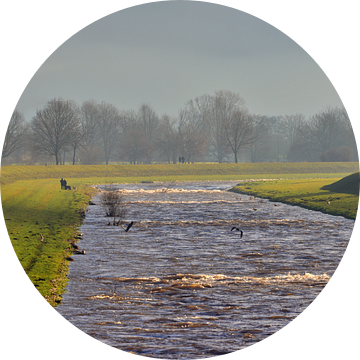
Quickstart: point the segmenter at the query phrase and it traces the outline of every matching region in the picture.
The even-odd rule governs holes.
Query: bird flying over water
[[[134,222],[135,221],[131,221],[128,225],[125,230],[126,233],[129,231],[132,226]]]
[[[235,230],[240,232],[240,237],[241,239],[243,235],[243,231],[240,229],[236,227],[232,227],[231,231]]]

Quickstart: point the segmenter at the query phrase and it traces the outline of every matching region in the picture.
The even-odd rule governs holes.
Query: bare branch
[[[113,218],[113,225],[120,225],[124,218],[126,214],[126,209],[122,194],[118,191],[114,190],[104,191],[101,196],[101,205],[105,208],[106,216]],[[119,218],[118,222],[115,218]]]
[[[31,124],[32,136],[32,142],[35,149],[39,152],[55,156],[57,166],[59,163],[59,159],[60,151],[63,151],[71,142],[73,129],[78,126],[79,116],[79,110],[76,104],[73,101],[65,100],[61,99],[51,99],[48,103],[42,110],[37,110],[36,115],[32,120]]]
[[[19,112],[15,110],[12,115],[6,134],[2,154],[2,158],[6,158],[17,150],[22,147],[24,138],[27,132],[28,128],[25,123],[25,119],[23,115]]]

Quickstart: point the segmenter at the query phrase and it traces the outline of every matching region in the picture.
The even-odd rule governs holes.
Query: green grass
[[[73,178],[93,178],[105,180],[114,179],[132,178],[163,179],[166,177],[172,179],[184,178],[188,177],[192,179],[210,179],[229,178],[236,179],[257,177],[258,178],[265,177],[269,178],[274,177],[298,174],[299,175],[312,174],[312,177],[323,177],[324,174],[333,174],[338,173],[345,174],[349,174],[359,170],[359,164],[355,162],[347,163],[250,163],[228,164],[205,163],[203,164],[164,164],[142,165],[96,165],[34,166],[3,166],[1,169],[1,185],[7,184],[20,180],[48,179]]]
[[[355,184],[350,185],[349,178],[345,178],[345,182],[351,189],[355,188],[357,180],[357,192],[353,194],[353,190],[345,192],[345,188],[341,186],[342,191],[338,191],[338,187],[334,184],[344,183],[344,180],[334,179],[307,179],[285,180],[245,182],[241,183],[232,190],[241,193],[269,199],[275,201],[286,203],[334,215],[342,216],[351,219],[356,219],[359,197],[359,190],[358,173],[350,177]]]
[[[359,195],[359,172],[355,173],[345,177],[342,179],[332,184],[323,186],[322,189],[324,190],[328,190],[332,192],[343,193],[351,194],[355,195]]]
[[[49,303],[54,306],[59,303],[66,284],[71,247],[70,242],[75,242],[74,238],[77,233],[77,227],[81,224],[82,218],[77,210],[85,208],[91,196],[88,188],[83,187],[76,191],[62,191],[56,180],[27,180],[8,185],[2,189],[2,202],[6,225],[13,247],[22,266],[32,282]],[[44,241],[40,242],[40,234],[44,236]]]
[[[56,306],[60,301],[66,286],[71,246],[82,219],[78,210],[84,210],[95,191],[89,184],[114,183],[127,183],[145,181],[235,180],[250,179],[278,179],[331,178],[327,180],[291,180],[294,182],[273,181],[257,184],[280,184],[276,191],[282,192],[284,183],[291,185],[292,191],[303,191],[302,186],[313,182],[315,191],[329,194],[329,190],[319,190],[321,186],[331,184],[333,178],[339,179],[359,169],[358,163],[280,163],[246,164],[222,164],[132,165],[60,166],[2,166],[1,171],[1,199],[8,232],[13,246],[22,266],[35,286],[51,305]],[[69,185],[77,187],[77,191],[60,191],[60,177],[66,178]],[[261,189],[255,182],[241,188],[251,186]],[[40,242],[40,234],[44,235],[44,241]],[[295,194],[292,201],[298,205]],[[348,208],[353,208],[355,203],[352,199],[352,205]],[[325,205],[319,199],[318,204]]]

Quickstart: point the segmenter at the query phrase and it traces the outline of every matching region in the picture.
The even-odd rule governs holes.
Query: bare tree
[[[209,145],[210,155],[216,159],[221,164],[227,156],[232,152],[230,144],[227,135],[225,126],[236,111],[242,108],[244,104],[244,101],[238,94],[231,91],[227,91],[219,90],[221,91],[216,91],[214,96],[203,96],[201,99],[203,104],[201,108],[204,109],[205,117],[209,135]]]
[[[209,151],[210,156],[217,158],[221,163],[224,156],[220,148],[219,134],[221,131],[221,119],[217,117],[216,96],[212,96],[205,94],[187,102],[180,113],[180,128],[183,141],[186,146],[187,152],[203,156],[204,150]],[[195,144],[191,144],[191,140],[196,138],[200,138],[199,147]]]
[[[139,121],[137,112],[131,110],[129,111],[124,111],[120,114],[121,122],[121,135],[117,150],[119,158],[123,160],[128,161],[132,164],[139,163],[147,159],[147,151],[149,151],[149,145],[147,141],[142,127]]]
[[[105,209],[106,216],[113,218],[113,225],[121,225],[122,222],[126,214],[126,208],[124,200],[122,194],[118,191],[112,190],[102,192],[101,197],[101,204]],[[118,221],[115,220],[119,217]]]
[[[253,121],[254,137],[249,147],[250,151],[251,162],[267,161],[268,157],[270,141],[270,131],[268,122],[268,118],[265,116],[253,115]]]
[[[252,116],[244,109],[238,109],[233,113],[225,119],[225,126],[226,136],[231,149],[234,155],[234,162],[238,164],[238,154],[241,148],[249,146],[254,140],[256,136],[254,131],[253,120]]]
[[[104,102],[102,102],[98,107],[98,113],[96,119],[97,127],[101,141],[101,146],[104,154],[106,165],[108,165],[111,155],[115,152],[117,143],[119,139],[121,127],[120,116],[118,109],[114,105]]]
[[[6,134],[2,154],[2,158],[5,158],[12,154],[23,146],[25,136],[28,130],[28,126],[25,122],[24,116],[19,111],[15,110],[12,115],[10,121]]]
[[[320,154],[325,152],[331,148],[337,148],[344,144],[346,137],[346,120],[343,115],[342,111],[338,108],[332,108],[328,107],[323,111],[316,114],[310,119],[310,125],[311,129],[309,133],[309,136],[311,140],[311,145],[314,151],[318,152]]]
[[[75,165],[76,159],[76,152],[82,144],[82,143],[84,136],[79,118],[77,118],[77,119],[74,123],[71,135],[69,141],[70,141],[70,145],[72,149],[72,153],[73,157],[72,161],[73,165]]]
[[[192,159],[204,155],[204,151],[208,151],[209,155],[214,158],[220,163],[223,162],[227,155],[233,151],[230,143],[228,134],[226,130],[226,126],[230,126],[230,119],[234,119],[234,114],[238,111],[243,108],[244,100],[237,94],[231,91],[221,91],[216,91],[214,95],[203,95],[187,102],[179,114],[179,128],[183,146],[184,148],[183,152]]]
[[[84,135],[85,140],[89,142],[96,142],[97,138],[97,119],[99,115],[98,107],[98,103],[94,100],[88,100],[83,103],[81,107],[81,124],[83,129]]]
[[[226,136],[225,127],[225,123],[224,121],[226,114],[224,111],[224,98],[220,92],[216,96],[211,98],[211,106],[209,114],[207,118],[207,122],[209,129],[209,143],[210,155],[216,159],[221,164],[227,156],[231,150],[228,142]]]
[[[355,142],[351,126],[350,121],[344,108],[337,108],[327,107],[326,109],[314,115],[307,121],[297,121],[296,136],[289,150],[289,159],[295,161],[318,161],[327,159],[336,158],[338,149],[343,146],[352,146]]]
[[[81,107],[81,131],[82,135],[81,146],[79,150],[79,154],[82,164],[96,164],[100,156],[100,140],[99,132],[97,127],[98,107],[98,103],[94,100],[88,100],[83,103]]]
[[[305,116],[302,114],[296,114],[292,115],[285,115],[282,119],[281,124],[282,130],[283,128],[283,133],[286,138],[289,147],[298,139],[299,135],[299,130],[304,127],[303,126],[303,125],[306,121]]]
[[[32,142],[35,150],[41,153],[55,156],[56,164],[60,164],[60,152],[64,150],[70,143],[71,135],[73,130],[77,125],[79,111],[77,105],[72,100],[54,99],[48,101],[46,106],[41,110],[37,110],[36,115],[31,122],[32,138]]]
[[[180,145],[179,134],[178,130],[176,126],[177,120],[165,114],[162,117],[160,121],[159,131],[157,143],[158,150],[159,148],[160,155],[165,157],[168,163],[172,162],[176,165],[178,157]]]
[[[146,163],[151,163],[155,149],[156,142],[159,128],[159,118],[155,111],[147,104],[142,104],[139,109],[138,114],[138,122],[141,128],[146,141],[147,142],[148,150],[146,153]]]
[[[226,136],[225,125],[219,118],[215,116],[210,124],[209,135],[210,133],[209,144],[209,155],[213,158],[219,163],[222,163],[227,157],[231,151],[228,140]]]
[[[128,126],[127,126],[122,135],[121,140],[119,146],[119,150],[120,158],[124,158],[132,164],[138,163],[148,158],[149,144],[140,128],[138,123],[134,123]]]
[[[339,109],[339,116],[341,117],[343,125],[345,135],[345,139],[344,146],[347,146],[351,148],[353,155],[353,161],[357,161],[359,160],[358,151],[356,143],[356,141],[353,129],[351,124],[350,119],[346,110],[343,106],[342,108]]]
[[[204,128],[204,123],[199,119],[193,117],[192,112],[185,108],[179,111],[179,123],[178,127],[180,146],[180,151],[185,158],[185,161],[189,163],[201,158],[205,155],[207,148],[208,138],[207,133]]]

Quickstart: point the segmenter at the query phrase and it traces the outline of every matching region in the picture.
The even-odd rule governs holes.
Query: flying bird
[[[42,234],[40,234],[40,239],[43,243],[44,238]]]
[[[125,230],[126,233],[129,231],[132,226],[134,222],[135,221],[131,221],[128,225]]]
[[[240,237],[241,239],[243,235],[243,231],[240,229],[236,227],[232,227],[231,231],[235,230],[240,232]]]

